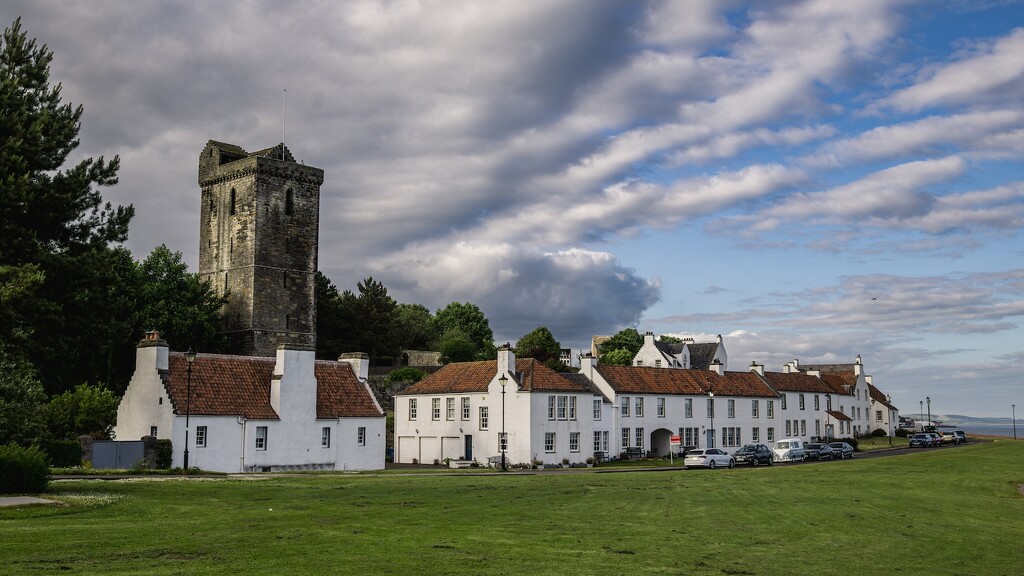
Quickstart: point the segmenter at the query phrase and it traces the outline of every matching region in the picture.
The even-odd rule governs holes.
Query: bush
[[[387,375],[386,380],[389,382],[418,382],[428,375],[421,370],[411,367],[404,367],[392,371]]]
[[[900,428],[896,430],[895,436],[902,438],[905,438],[909,436],[909,432],[908,430],[903,428]]]
[[[173,452],[172,445],[172,441],[168,439],[157,440],[156,460],[155,465],[157,469],[170,469],[172,464],[172,458]]]
[[[46,454],[36,446],[26,448],[11,443],[0,447],[0,494],[40,493],[45,491],[48,483],[49,468]]]
[[[51,467],[76,467],[81,465],[83,453],[80,443],[76,440],[52,440],[45,443],[42,448],[47,455]]]
[[[888,434],[886,430],[880,428],[876,428],[871,434],[872,437],[884,437],[888,436]]]

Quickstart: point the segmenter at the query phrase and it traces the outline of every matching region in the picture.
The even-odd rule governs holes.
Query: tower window
[[[283,271],[282,274],[282,283],[283,287],[287,288],[288,284],[288,280],[287,271]]]
[[[293,191],[290,187],[286,190],[285,213],[290,216],[294,213],[294,196]]]
[[[230,200],[229,215],[236,215],[236,191],[233,187],[230,191]]]

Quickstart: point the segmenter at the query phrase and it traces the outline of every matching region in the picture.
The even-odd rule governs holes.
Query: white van
[[[776,441],[773,447],[773,459],[777,462],[787,462],[800,461],[804,460],[804,444],[800,438],[787,438]]]

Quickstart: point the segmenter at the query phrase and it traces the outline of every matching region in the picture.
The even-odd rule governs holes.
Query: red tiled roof
[[[764,377],[772,388],[779,391],[792,392],[833,393],[836,392],[821,378],[800,372],[783,373],[777,372],[765,372]]]
[[[616,393],[688,395],[698,395],[707,393],[705,387],[708,378],[719,378],[716,372],[708,370],[673,369],[653,367],[598,365],[595,369],[608,383]]]
[[[776,395],[756,374],[741,372],[727,372],[721,376],[711,370],[680,369],[628,366],[605,366],[596,366],[597,370],[617,393],[626,394],[704,395],[711,391],[722,396],[740,396],[775,397]]]
[[[350,364],[336,361],[315,361],[314,374],[317,381],[317,395],[316,410],[318,419],[328,419],[350,417],[379,417],[384,415],[364,383],[358,380]]]
[[[165,379],[165,387],[177,414],[184,414],[187,401],[190,414],[203,415],[240,415],[250,419],[279,419],[270,403],[270,392],[275,358],[221,355],[201,355],[192,365],[191,398],[187,400],[188,392],[188,367],[182,352],[169,352],[169,371]],[[384,414],[377,408],[371,394],[358,380],[347,363],[323,361],[317,361],[313,372],[318,380],[316,418],[324,419],[346,417],[378,417]]]
[[[828,374],[822,373],[821,380],[830,388],[829,392],[841,395],[851,395],[850,389],[850,385],[847,380],[842,374],[826,373]]]
[[[486,392],[489,384],[497,373],[497,360],[466,362],[449,364],[398,394],[402,395],[463,393]],[[522,391],[556,391],[597,393],[582,382],[565,378],[558,373],[532,358],[518,358],[516,362],[516,378]]]
[[[826,412],[837,420],[848,421],[853,421],[850,417],[839,411],[830,410]]]
[[[724,396],[757,397],[777,397],[776,393],[754,372],[725,372],[724,375],[715,380],[715,393]]]

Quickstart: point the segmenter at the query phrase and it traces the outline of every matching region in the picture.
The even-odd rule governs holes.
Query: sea
[[[1014,429],[1012,425],[958,425],[954,426],[941,426],[939,430],[951,428],[964,431],[969,436],[974,435],[997,436],[1010,438],[1014,438]],[[1017,424],[1016,434],[1018,439],[1024,439],[1024,422]]]

